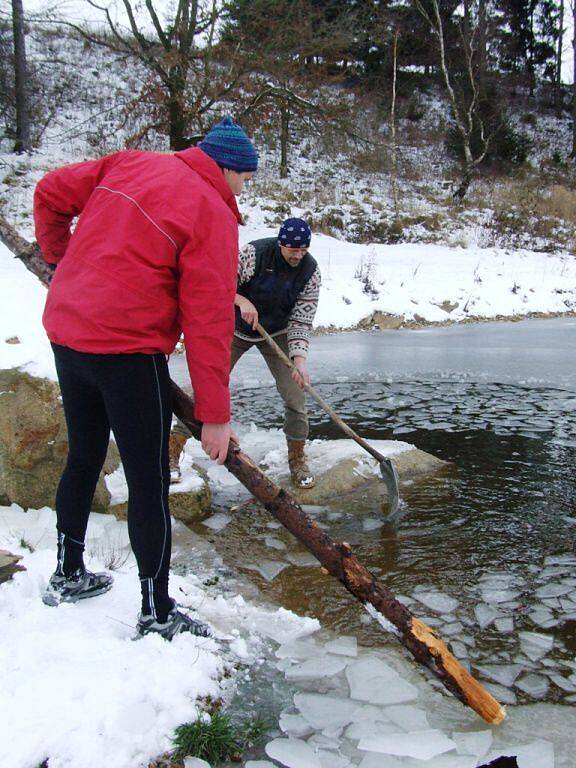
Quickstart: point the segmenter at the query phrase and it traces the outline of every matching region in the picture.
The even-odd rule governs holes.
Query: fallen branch
[[[407,608],[356,559],[348,543],[336,543],[311,519],[306,515],[292,495],[272,482],[249,457],[235,443],[231,442],[225,462],[227,468],[319,561],[325,570],[340,581],[349,592],[355,596],[386,629],[392,629],[401,642],[406,646],[416,660],[430,669],[455,696],[470,707],[489,723],[498,724],[505,718],[505,710],[460,664],[433,630],[411,614]],[[50,279],[50,267],[38,262],[39,249],[18,236],[3,219],[0,223],[0,237],[38,278],[47,286]],[[193,400],[172,381],[173,411],[191,431],[196,438],[200,437],[202,425],[194,418]]]

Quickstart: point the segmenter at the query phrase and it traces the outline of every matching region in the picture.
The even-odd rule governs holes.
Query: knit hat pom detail
[[[223,168],[227,168],[240,173],[256,171],[258,163],[258,155],[250,139],[244,131],[230,116],[226,116],[223,120],[212,128],[203,140],[197,145],[203,152],[208,155]]]

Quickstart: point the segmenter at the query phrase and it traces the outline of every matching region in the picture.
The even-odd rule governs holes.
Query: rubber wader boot
[[[187,441],[187,437],[179,432],[171,432],[169,440],[169,456],[170,478],[170,483],[175,484],[180,482],[181,478],[180,459],[184,446]]]
[[[316,481],[314,476],[308,467],[304,451],[305,445],[305,440],[297,440],[287,439],[288,453],[288,462],[292,481],[295,486],[302,488],[311,488],[315,485]]]

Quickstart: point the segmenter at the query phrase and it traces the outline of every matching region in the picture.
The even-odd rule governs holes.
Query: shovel
[[[305,383],[304,388],[319,405],[344,432],[363,448],[379,462],[380,471],[387,490],[389,503],[389,515],[395,514],[399,505],[399,489],[397,472],[392,462],[377,451],[345,423],[338,415],[320,396],[311,385]],[[298,370],[294,364],[263,327],[258,323],[255,328],[285,364],[292,370]]]

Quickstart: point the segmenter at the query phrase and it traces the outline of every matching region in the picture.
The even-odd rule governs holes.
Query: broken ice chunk
[[[519,768],[554,768],[554,748],[552,743],[541,740],[522,745],[508,745],[501,750],[491,752],[484,760],[488,763],[503,755],[510,756],[516,756]]]
[[[513,632],[514,628],[514,620],[509,617],[500,617],[495,619],[495,626],[498,631],[504,634],[508,634]]]
[[[355,636],[347,636],[341,635],[337,639],[327,642],[324,647],[326,651],[332,654],[341,655],[349,657],[357,657],[357,640]]]
[[[514,599],[518,596],[519,592],[507,589],[500,589],[482,588],[482,597],[485,603],[496,604],[503,603]]]
[[[309,552],[304,552],[300,553],[296,552],[292,552],[286,555],[287,560],[293,565],[297,567],[312,567],[316,566],[320,567],[319,561]]]
[[[322,647],[317,644],[314,640],[310,638],[296,640],[288,643],[281,644],[276,650],[275,654],[278,658],[283,659],[290,658],[292,659],[303,660],[323,655]]]
[[[352,698],[377,704],[400,704],[415,700],[418,696],[417,688],[405,680],[394,670],[383,662],[375,658],[368,658],[348,665],[346,671]]]
[[[441,592],[419,592],[414,594],[414,597],[420,602],[433,611],[444,614],[451,613],[459,606],[459,601]]]
[[[497,664],[492,665],[483,665],[477,667],[478,671],[484,676],[506,687],[511,687],[524,668],[518,664],[503,665]]]
[[[458,754],[469,755],[473,755],[479,758],[485,755],[490,748],[493,738],[491,730],[484,730],[482,731],[458,732],[452,733],[452,738],[455,742],[457,746],[457,750]]]
[[[362,522],[362,526],[363,530],[367,532],[379,529],[384,526],[384,520],[380,518],[365,518]]]
[[[355,722],[348,726],[345,732],[346,738],[356,740],[386,734],[397,733],[399,728],[392,723],[375,720],[368,720],[361,722]]]
[[[258,572],[266,581],[270,582],[287,567],[287,563],[283,562],[267,560],[262,560],[257,564],[248,564],[244,566],[248,569]]]
[[[214,514],[208,518],[202,521],[203,525],[217,532],[224,529],[229,523],[233,519],[229,514],[219,512]]]
[[[305,742],[301,740],[288,738],[289,739],[275,739],[266,745],[265,750],[269,757],[279,762],[288,768],[322,768],[319,758],[311,747]]]
[[[324,677],[330,677],[339,673],[346,667],[348,662],[345,658],[328,655],[318,657],[309,659],[288,669],[285,674],[286,678],[290,680],[312,679]]]
[[[538,588],[535,593],[537,597],[542,599],[549,598],[557,598],[568,594],[573,590],[569,585],[558,583],[549,583]]]
[[[550,610],[546,609],[540,609],[534,611],[529,614],[529,616],[533,623],[542,628],[549,628],[557,625],[559,621],[555,619],[553,614]]]
[[[554,644],[554,639],[552,636],[534,632],[520,632],[519,637],[522,651],[527,657],[533,661],[537,661],[549,652],[552,648]]]
[[[517,702],[517,697],[513,691],[498,684],[492,683],[486,683],[484,686],[486,690],[490,693],[502,704],[515,705]]]
[[[337,697],[319,694],[297,693],[294,697],[294,704],[308,723],[314,728],[319,730],[329,728],[344,727],[350,723],[359,707],[358,703],[350,700]]]
[[[313,733],[313,729],[307,721],[299,714],[290,714],[284,713],[280,715],[279,722],[280,729],[289,736],[297,738],[306,738]]]
[[[322,768],[347,768],[352,765],[352,764],[349,758],[343,755],[337,754],[323,749],[319,749],[317,754],[321,764]]]
[[[399,734],[384,735],[375,737],[371,737],[360,740],[358,747],[362,751],[378,752],[389,755],[413,757],[419,760],[427,760],[455,749],[457,744],[439,730],[426,730]]]
[[[485,604],[479,604],[475,606],[474,612],[480,629],[484,629],[493,623],[498,614],[494,608]]]
[[[286,545],[279,539],[275,537],[271,536],[266,536],[264,539],[266,546],[278,550],[286,550]]]
[[[426,713],[422,710],[412,705],[397,705],[386,707],[384,711],[386,715],[393,724],[406,731],[425,731],[431,727],[427,719]]]
[[[532,673],[528,673],[519,679],[516,683],[516,687],[533,698],[540,699],[546,695],[549,687],[549,682],[545,677]]]

